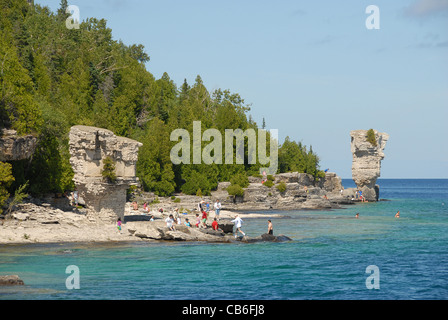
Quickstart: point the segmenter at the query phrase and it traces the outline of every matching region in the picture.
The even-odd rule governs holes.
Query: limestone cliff
[[[353,156],[352,169],[352,177],[358,188],[363,192],[363,196],[369,201],[374,201],[378,200],[378,191],[375,190],[376,180],[380,176],[381,162],[384,158],[384,154],[383,151],[389,138],[389,134],[375,131],[376,146],[367,140],[367,130],[355,130],[350,132],[351,138],[351,151]]]
[[[126,191],[130,185],[137,184],[138,179],[135,175],[135,168],[138,156],[138,149],[142,144],[134,140],[123,137],[118,137],[108,130],[94,127],[82,126],[75,126],[71,128],[69,136],[70,156],[71,154],[70,162],[74,171],[74,181],[80,196],[83,198],[88,208],[94,211],[105,215],[109,214],[111,219],[118,217],[124,218],[124,212],[126,200]],[[103,166],[103,158],[110,157],[114,162],[117,179],[115,183],[108,183],[104,181],[101,173]]]
[[[37,144],[37,140],[33,135],[18,136],[15,130],[4,129],[0,131],[0,161],[13,161],[27,159],[31,157],[35,150]]]

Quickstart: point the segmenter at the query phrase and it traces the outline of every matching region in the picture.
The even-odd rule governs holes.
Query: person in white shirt
[[[217,201],[214,204],[215,216],[217,220],[218,222],[219,220],[219,216],[221,208],[221,202],[220,204],[219,200],[215,200]]]
[[[230,221],[233,223],[234,223],[236,228],[235,233],[235,238],[237,238],[237,233],[240,232],[243,236],[247,236],[246,235],[241,229],[241,228],[243,221],[238,215],[236,215],[234,220]]]
[[[172,231],[175,231],[175,228],[173,224],[174,223],[174,219],[173,215],[170,215],[169,217],[165,219],[165,221],[167,224],[168,229]]]

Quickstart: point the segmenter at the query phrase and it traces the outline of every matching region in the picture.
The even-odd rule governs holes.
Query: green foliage
[[[375,133],[373,129],[369,129],[367,132],[366,140],[372,144],[372,146],[377,146],[377,142]]]
[[[139,156],[136,171],[139,178],[145,191],[152,191],[158,195],[163,196],[171,195],[175,190],[175,186],[173,166],[170,157],[170,147],[171,145],[168,127],[159,118],[154,118],[146,124],[145,129],[137,131],[133,137],[144,144],[139,150]],[[197,190],[193,190],[195,195]]]
[[[277,190],[281,193],[285,192],[287,187],[286,183],[283,181],[280,182],[280,183],[276,185]]]
[[[38,5],[29,6],[26,0],[0,0],[0,128],[14,128],[21,134],[30,133],[38,137],[38,145],[31,161],[14,161],[12,171],[15,181],[10,188],[14,190],[28,180],[30,194],[41,194],[49,192],[61,192],[73,189],[73,172],[69,163],[68,134],[71,126],[81,124],[106,128],[118,135],[135,139],[143,143],[139,153],[136,172],[145,191],[151,191],[160,196],[168,196],[177,191],[195,195],[199,190],[206,195],[216,189],[219,181],[231,181],[242,188],[248,185],[247,175],[259,175],[260,163],[248,164],[248,138],[244,142],[244,164],[186,164],[172,165],[169,152],[176,142],[170,141],[170,134],[175,129],[184,128],[193,136],[193,121],[201,121],[202,131],[212,128],[217,129],[224,138],[226,129],[258,129],[257,125],[248,114],[250,107],[239,94],[220,89],[209,92],[200,76],[191,85],[185,80],[179,88],[166,72],[157,80],[146,68],[145,63],[151,59],[141,44],[126,45],[114,39],[105,19],[89,18],[82,22],[79,29],[70,30],[65,27],[67,0],[62,0],[58,11],[54,14],[49,8]],[[290,142],[288,138],[279,150],[279,172],[298,171],[318,175],[318,157],[300,143]],[[211,142],[202,141],[201,150]],[[236,148],[234,144],[233,154],[235,159]],[[267,124],[263,118],[263,128]]]
[[[272,175],[267,175],[267,180],[269,181],[273,181],[271,182],[275,181],[275,177]]]
[[[211,190],[211,187],[206,175],[197,171],[191,171],[187,178],[185,183],[181,186],[181,191],[186,194],[192,195],[196,195],[200,190],[201,195],[209,195]]]
[[[9,197],[10,195],[7,189],[11,186],[15,179],[12,174],[12,168],[11,164],[2,162],[0,160],[0,214],[4,213],[3,212],[2,208],[6,201]]]
[[[240,185],[236,184],[232,184],[226,188],[227,191],[229,195],[238,196],[243,196],[244,194],[244,190]]]
[[[27,189],[28,185],[28,180],[26,183],[15,190],[14,196],[10,202],[8,207],[7,214],[9,215],[12,211],[15,205],[20,204],[28,195],[29,194],[25,193],[25,189]]]
[[[240,172],[242,173],[238,173],[231,178],[230,181],[232,185],[238,185],[242,187],[243,188],[245,188],[249,186],[249,180],[245,172]]]
[[[109,183],[115,183],[117,178],[116,175],[115,168],[115,164],[112,158],[111,157],[107,157],[103,159],[103,168],[101,171],[101,172],[103,179]]]
[[[281,173],[286,172],[291,172],[308,173],[317,178],[321,175],[319,168],[319,158],[313,151],[311,146],[308,151],[306,147],[300,142],[290,141],[290,137],[286,137],[284,142],[279,149],[279,170]]]
[[[160,203],[160,201],[157,195],[155,198],[151,203],[152,204],[156,204]]]
[[[269,188],[270,188],[275,184],[271,181],[273,180],[266,180],[263,185]]]

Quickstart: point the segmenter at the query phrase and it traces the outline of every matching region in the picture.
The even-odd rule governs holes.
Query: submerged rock
[[[238,238],[240,241],[249,243],[256,242],[279,242],[292,241],[292,239],[284,235],[277,235],[279,236],[272,235],[265,233],[260,236],[253,238],[248,237],[247,235],[242,237]]]

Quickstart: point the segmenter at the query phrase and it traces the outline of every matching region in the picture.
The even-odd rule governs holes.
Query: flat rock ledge
[[[211,228],[211,216],[207,224],[207,228],[188,227],[184,224],[175,224],[176,231],[172,231],[168,229],[164,220],[168,213],[150,212],[156,220],[150,222],[150,216],[140,214],[126,215],[121,231],[117,231],[116,222],[110,222],[108,216],[104,217],[94,212],[87,210],[72,209],[72,211],[63,211],[45,203],[38,205],[31,203],[24,203],[17,206],[10,219],[0,219],[0,244],[27,243],[91,242],[144,241],[188,241],[233,243],[237,241],[247,242],[270,241],[277,242],[290,240],[290,238],[259,236],[253,238],[247,237],[235,239],[233,232],[234,225],[231,221],[236,213],[224,210],[221,211],[221,218],[218,225],[220,230],[216,231]],[[244,218],[264,217],[264,214],[250,213],[239,213]],[[194,213],[182,216],[183,223],[187,216],[192,224],[196,221]]]
[[[0,286],[11,286],[24,285],[24,284],[23,280],[20,279],[18,275],[7,275],[5,276],[0,276]]]
[[[131,222],[127,223],[128,232],[134,236],[142,239],[151,240],[191,241],[200,241],[226,243],[237,241],[245,242],[247,243],[268,241],[271,242],[275,242],[292,241],[289,237],[283,235],[275,236],[266,234],[253,238],[247,236],[235,238],[232,232],[233,224],[229,221],[220,221],[219,224],[221,231],[217,231],[210,228],[204,228],[188,227],[184,225],[175,225],[175,231],[172,231],[167,228],[164,223],[157,222]]]

